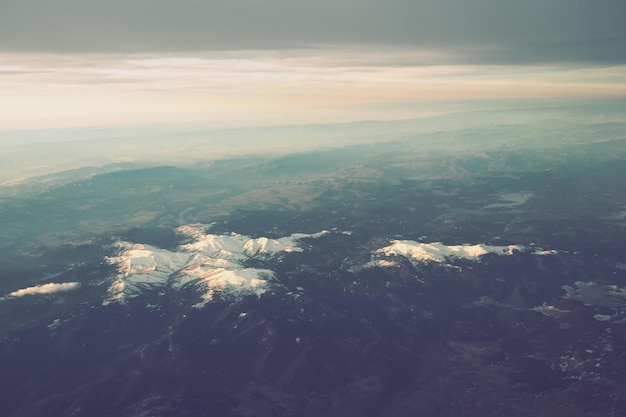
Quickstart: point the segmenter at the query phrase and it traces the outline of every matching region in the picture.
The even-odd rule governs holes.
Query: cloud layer
[[[298,50],[300,51],[228,52],[171,56],[166,54],[92,55],[0,54],[0,105],[4,117],[0,119],[0,130],[56,128],[83,126],[124,126],[160,123],[205,123],[223,126],[310,123],[364,120],[383,120],[422,117],[437,112],[438,102],[496,99],[500,100],[587,97],[626,97],[626,66],[595,66],[549,65],[531,66],[423,65],[430,60],[452,60],[445,53],[398,50]]]
[[[446,50],[462,56],[465,62],[533,62],[556,61],[625,62],[626,52],[623,47],[626,33],[623,17],[626,13],[626,4],[621,0],[529,0],[522,2],[495,0],[429,0],[415,1],[393,0],[323,0],[315,2],[295,0],[221,0],[206,2],[191,0],[170,1],[160,0],[107,1],[89,0],[59,0],[54,2],[38,0],[24,0],[4,3],[0,17],[0,50],[50,52],[178,52],[185,51],[295,48],[315,45],[361,44],[366,45],[398,45],[421,50]]]

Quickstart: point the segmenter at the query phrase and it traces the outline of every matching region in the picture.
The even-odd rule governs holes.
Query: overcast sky
[[[78,126],[111,126],[164,123],[231,125],[313,123],[422,117],[437,113],[442,101],[626,97],[626,0],[169,0],[0,0],[0,130],[62,128]]]
[[[0,0],[0,51],[55,52],[186,52],[218,50],[300,48],[309,46],[355,44],[450,50],[458,53],[467,63],[486,62],[490,63],[563,61],[622,62],[626,59],[626,0],[297,0]]]

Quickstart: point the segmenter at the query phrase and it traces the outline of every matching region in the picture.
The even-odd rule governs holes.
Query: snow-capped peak
[[[146,289],[154,289],[167,286],[176,289],[188,285],[196,285],[202,292],[203,304],[211,300],[216,292],[226,293],[232,296],[254,294],[259,295],[266,291],[268,282],[274,275],[273,271],[266,269],[246,268],[246,262],[252,259],[267,259],[281,252],[303,252],[301,239],[319,237],[329,232],[324,231],[316,234],[305,234],[299,233],[275,239],[264,237],[253,238],[235,233],[222,235],[205,233],[209,226],[196,224],[178,227],[177,232],[192,241],[173,250],[162,249],[153,246],[124,242],[116,243],[120,249],[119,255],[108,259],[111,264],[117,265],[118,273],[109,288],[109,297],[104,303],[121,302],[140,294]]]
[[[511,255],[517,252],[530,251],[529,247],[522,245],[513,245],[501,246],[481,244],[446,245],[441,242],[424,243],[408,240],[392,240],[389,245],[378,250],[374,253],[372,262],[368,265],[377,266],[389,266],[389,260],[384,258],[396,256],[401,256],[407,259],[414,264],[434,262],[435,263],[448,263],[458,259],[463,259],[477,261],[482,257],[488,254],[493,254],[501,256],[506,255]],[[545,251],[538,248],[531,253],[538,255],[546,255],[558,253],[555,251]]]
[[[515,251],[522,251],[526,247],[519,245],[499,246],[495,246],[483,244],[465,245],[457,245],[449,246],[439,242],[427,243],[423,243],[407,240],[393,240],[389,246],[379,249],[376,253],[387,255],[398,255],[403,256],[418,262],[437,262],[441,263],[454,258],[475,260],[489,253],[493,253],[499,255],[510,255]]]

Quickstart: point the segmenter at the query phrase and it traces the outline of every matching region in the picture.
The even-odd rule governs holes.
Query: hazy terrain
[[[6,395],[0,410],[6,416],[92,416],[321,415],[615,416],[626,406],[623,347],[626,340],[626,233],[626,121],[614,101],[582,106],[467,113],[409,121],[275,127],[128,139],[52,141],[2,145],[4,183],[0,189],[0,358],[0,388]]]

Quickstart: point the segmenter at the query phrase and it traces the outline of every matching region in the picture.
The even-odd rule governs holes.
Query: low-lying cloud
[[[80,282],[69,282],[65,283],[51,283],[39,285],[18,290],[10,293],[7,297],[12,298],[22,297],[28,295],[42,295],[68,291],[74,290],[80,286]]]

